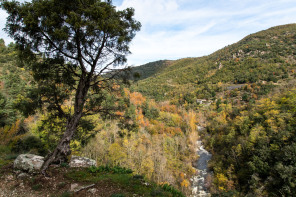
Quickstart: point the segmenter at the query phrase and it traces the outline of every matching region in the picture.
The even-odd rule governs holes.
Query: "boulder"
[[[88,167],[95,166],[97,165],[95,160],[90,159],[86,157],[72,156],[71,160],[69,164],[70,167],[86,167],[84,168]]]
[[[14,164],[14,168],[23,171],[31,173],[38,172],[41,168],[44,162],[44,157],[36,155],[30,154],[21,154],[15,159]]]

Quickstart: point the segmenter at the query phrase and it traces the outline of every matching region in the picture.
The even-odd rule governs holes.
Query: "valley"
[[[296,24],[290,24],[275,27],[249,35],[236,43],[207,56],[195,58],[187,58],[176,60],[162,60],[131,68],[130,86],[117,79],[110,81],[110,90],[99,91],[94,88],[87,95],[88,109],[98,109],[102,106],[106,108],[108,113],[93,113],[81,118],[77,131],[70,144],[71,154],[92,158],[101,166],[119,166],[133,170],[133,176],[141,176],[157,185],[146,193],[153,196],[294,196],[296,189],[296,155],[296,88]],[[46,77],[58,75],[68,77],[57,70],[49,70],[38,76],[44,79],[42,86],[35,81],[37,71],[18,61],[18,51],[14,44],[5,45],[2,39],[0,45],[0,139],[0,168],[6,169],[20,153],[30,153],[44,156],[53,151],[62,136],[67,123],[67,118],[60,116],[57,109],[49,102],[39,110],[34,108],[51,99],[44,88],[51,85],[59,93],[64,93],[57,100],[65,112],[71,114],[75,92],[70,83],[46,81]],[[111,186],[119,184],[117,192],[124,196],[141,195],[141,190],[130,190],[116,182],[112,182]],[[67,179],[62,191],[66,192],[70,183]],[[73,179],[84,181],[77,172]],[[89,176],[88,172],[83,171],[85,178]],[[7,174],[1,169],[0,175]],[[102,82],[98,87],[106,85]],[[108,197],[113,194],[107,192]],[[100,96],[94,96],[99,92]],[[99,99],[100,105],[96,104]]]

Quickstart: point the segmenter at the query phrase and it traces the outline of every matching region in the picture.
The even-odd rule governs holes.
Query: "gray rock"
[[[76,183],[72,184],[71,183],[70,190],[70,191],[74,191],[80,186]]]
[[[199,131],[203,131],[207,129],[206,128],[199,126],[197,126],[197,130]]]
[[[25,179],[30,178],[29,174],[25,173],[21,173],[16,177],[19,179]]]
[[[76,183],[72,184],[71,183],[70,190],[71,191],[75,193],[78,192],[82,190],[88,189],[96,185],[94,184],[87,185],[83,186],[80,186]]]
[[[88,167],[95,166],[97,165],[96,161],[85,157],[74,156],[73,155],[69,164],[70,167]]]
[[[87,191],[93,194],[95,194],[98,190],[95,188],[91,188],[93,189],[90,189]]]
[[[14,168],[17,169],[31,173],[34,173],[39,171],[42,166],[44,162],[44,157],[36,155],[30,154],[21,154],[15,159],[14,164]]]

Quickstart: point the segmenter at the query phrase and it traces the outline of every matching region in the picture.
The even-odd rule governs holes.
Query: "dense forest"
[[[139,81],[132,86],[132,90],[141,92],[148,97],[158,100],[170,100],[170,103],[198,112],[204,119],[197,119],[199,125],[206,124],[206,131],[200,132],[204,142],[213,155],[212,159],[209,164],[214,174],[211,178],[212,184],[208,189],[213,195],[224,196],[294,196],[296,191],[295,180],[295,124],[295,70],[296,66],[295,53],[296,24],[291,24],[271,28],[248,36],[237,43],[226,47],[208,56],[197,58],[188,58],[172,61],[170,65],[154,76]]]
[[[187,58],[174,61],[163,60],[132,68],[131,86],[124,85],[111,81],[116,93],[102,92],[104,100],[101,104],[110,107],[116,106],[116,110],[103,114],[92,114],[81,119],[77,132],[70,145],[73,155],[85,156],[96,160],[99,166],[119,166],[130,169],[137,175],[143,175],[148,179],[160,184],[172,185],[188,196],[191,194],[191,178],[196,172],[192,164],[198,159],[196,152],[196,141],[201,137],[206,147],[213,155],[209,165],[213,175],[209,178],[208,190],[214,196],[294,196],[296,191],[296,129],[296,93],[295,86],[296,58],[296,24],[291,24],[272,28],[248,36],[237,43],[226,47],[208,56],[197,58]],[[67,120],[49,111],[40,110],[33,114],[26,113],[32,100],[37,84],[34,80],[34,73],[22,65],[17,57],[19,52],[13,43],[6,46],[1,38],[0,45],[0,167],[4,166],[23,153],[31,153],[45,156],[55,148],[64,131]],[[70,96],[62,106],[66,111],[73,98],[73,92],[67,92]],[[204,126],[205,130],[197,132],[197,126]],[[61,84],[62,91],[68,91],[65,85]],[[41,102],[48,98],[35,99]]]
[[[187,111],[180,106],[172,105],[167,102],[157,103],[153,100],[145,98],[142,94],[130,91],[123,87],[120,93],[116,94],[116,99],[110,95],[106,95],[108,106],[119,102],[122,107],[118,110],[111,112],[104,116],[97,114],[89,116],[81,121],[78,131],[71,143],[72,154],[84,156],[95,159],[99,166],[122,166],[133,170],[135,174],[143,175],[159,184],[168,184],[173,185],[186,193],[190,192],[190,178],[195,171],[191,164],[198,158],[195,152],[195,142],[198,137],[196,130],[197,113],[193,111]],[[0,66],[1,72],[1,111],[0,146],[1,150],[0,165],[4,165],[19,154],[24,153],[32,153],[44,156],[55,148],[65,127],[66,120],[48,112],[39,112],[32,115],[21,112],[27,111],[19,109],[23,107],[28,108],[27,103],[36,85],[29,71],[22,67],[18,67],[17,52],[13,44],[6,46],[1,39],[1,62]],[[67,107],[66,103],[63,107]]]
[[[285,91],[266,98],[258,99],[255,104],[236,107],[229,104],[220,104],[219,108],[215,107],[209,111],[208,134],[205,138],[209,148],[213,152],[214,157],[210,163],[214,171],[216,178],[214,182],[218,190],[225,191],[239,192],[253,196],[293,196],[295,193],[295,155],[296,151],[295,136],[295,94],[295,89],[291,91]]]
[[[136,80],[134,81],[141,80],[154,76],[158,74],[167,67],[169,66],[171,61],[167,60],[159,60],[161,61],[151,62],[144,65],[134,67],[130,67],[132,75],[130,78],[130,80]]]

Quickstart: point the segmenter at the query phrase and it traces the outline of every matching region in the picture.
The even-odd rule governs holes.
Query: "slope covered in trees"
[[[16,100],[18,100],[19,96],[24,94],[25,91],[30,85],[32,78],[29,73],[29,72],[22,68],[16,66],[17,55],[17,51],[15,49],[15,45],[11,43],[6,47],[3,39],[0,39],[0,98],[0,126],[2,127],[6,125],[10,125],[16,121],[20,116],[19,112],[16,109]]]
[[[296,45],[296,24],[291,24],[271,28],[248,36],[237,43],[226,47],[208,56],[197,58],[187,58],[174,61],[167,67],[155,76],[137,82],[132,89],[157,100],[170,100],[170,103],[182,106],[188,109],[193,109],[201,113],[205,120],[197,119],[199,124],[203,122],[206,124],[206,130],[200,133],[207,148],[214,155],[209,165],[214,175],[206,181],[210,182],[208,189],[215,196],[295,196],[295,172],[296,167],[295,156],[295,145],[296,141],[295,134],[295,88],[296,84],[295,77],[296,61],[295,57]],[[206,102],[200,106],[196,101]]]
[[[147,78],[150,77],[160,74],[164,69],[170,65],[171,61],[167,60],[159,60],[161,61],[151,62],[144,65],[133,67],[131,67],[131,73],[133,73],[133,75],[131,79],[136,80],[142,80]]]
[[[213,154],[213,158],[210,163],[212,169],[214,173],[214,178],[212,190],[213,193],[227,193],[230,195],[236,193],[253,196],[294,196],[296,189],[295,175],[296,166],[295,153],[296,155],[295,121],[296,93],[294,88],[294,90],[277,93],[267,98],[258,99],[255,104],[239,106],[234,106],[230,103],[224,104],[220,104],[220,111],[214,104],[208,112],[208,123],[207,132],[204,139],[208,147]]]
[[[208,56],[197,58],[187,58],[173,61],[170,66],[166,68],[159,74],[154,77],[149,78],[139,81],[137,86],[133,87],[135,91],[139,91],[145,95],[160,100],[172,100],[190,103],[197,99],[217,99],[216,95],[234,84],[247,84],[256,83],[262,86],[262,84],[271,85],[277,83],[285,83],[294,78],[295,67],[296,31],[296,24],[289,24],[268,29],[248,36],[237,43],[226,47]]]
[[[111,106],[115,104],[122,106],[116,111],[110,111],[106,116],[95,114],[82,119],[73,140],[70,145],[73,154],[87,156],[96,160],[100,166],[122,166],[133,170],[135,175],[143,175],[148,179],[163,185],[173,185],[186,193],[190,193],[190,178],[194,172],[191,163],[197,159],[195,152],[195,142],[197,138],[196,127],[196,121],[198,114],[192,111],[187,111],[182,108],[167,102],[158,103],[144,97],[141,93],[133,92],[114,84],[122,91],[115,95],[106,94],[104,104]],[[15,45],[4,46],[4,42],[0,54],[2,62],[0,66],[1,70],[1,93],[3,97],[1,116],[2,125],[0,127],[0,167],[9,163],[18,155],[22,153],[31,153],[45,156],[49,152],[53,151],[63,133],[67,119],[45,110],[32,115],[20,113],[20,108],[27,98],[26,96],[34,85],[33,78],[26,69],[18,67]],[[68,110],[71,98],[62,105],[63,109]]]
[[[176,61],[160,61],[131,69],[140,74],[140,79],[129,89],[120,87],[120,93],[113,95],[106,94],[104,103],[108,106],[115,104],[121,106],[118,110],[105,116],[94,114],[80,121],[80,125],[70,146],[74,154],[87,156],[97,160],[100,165],[115,166],[119,165],[133,170],[135,175],[143,174],[149,179],[162,184],[169,183],[179,188],[185,194],[190,194],[190,177],[195,173],[191,163],[196,160],[195,143],[198,138],[197,125],[204,125],[207,129],[202,134],[206,147],[214,155],[209,167],[213,170],[213,177],[208,182],[209,189],[213,195],[228,196],[238,195],[261,196],[293,196],[295,189],[295,144],[296,140],[295,135],[295,80],[296,62],[295,57],[296,41],[296,24],[291,24],[272,28],[249,36],[234,45],[228,46],[206,57],[181,59]],[[32,77],[27,70],[16,66],[16,51],[13,44],[6,46],[2,40],[0,46],[0,77],[1,81],[0,108],[0,138],[5,140],[0,141],[0,167],[8,162],[18,154],[28,152],[44,155],[54,149],[66,125],[66,120],[47,111],[26,117],[17,111],[26,97],[23,96],[34,84]],[[206,105],[198,105],[195,99],[205,99],[212,100]],[[71,98],[61,105],[66,111]],[[150,98],[167,101],[158,102]]]

